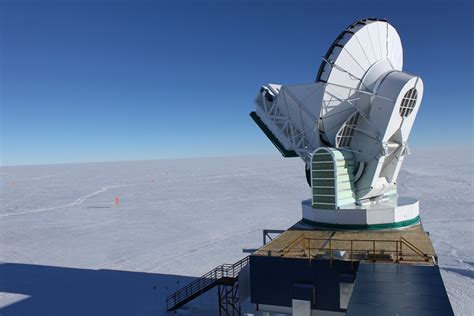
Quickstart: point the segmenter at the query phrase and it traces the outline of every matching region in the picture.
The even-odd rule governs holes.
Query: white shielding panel
[[[423,81],[418,77],[399,71],[393,71],[386,75],[376,91],[377,94],[385,97],[374,99],[367,116],[368,120],[360,119],[356,129],[353,134],[353,138],[348,149],[352,151],[358,162],[363,162],[365,166],[364,173],[356,184],[358,198],[362,199],[383,194],[395,188],[397,179],[406,151],[408,138],[423,97]]]

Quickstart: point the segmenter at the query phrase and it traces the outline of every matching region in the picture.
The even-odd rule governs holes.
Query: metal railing
[[[296,252],[298,256],[306,257],[310,260],[316,258],[328,258],[332,267],[332,260],[350,260],[351,264],[355,261],[360,261],[369,260],[373,262],[382,261],[393,261],[397,263],[404,261],[414,262],[419,261],[428,262],[432,259],[425,253],[408,240],[402,237],[398,240],[368,239],[343,239],[321,238],[311,238],[301,235],[281,251],[281,256],[291,256],[291,253]]]
[[[167,296],[166,301],[166,307],[168,311],[174,310],[183,305],[187,302],[211,289],[223,279],[237,279],[239,272],[248,264],[249,258],[248,256],[233,264],[223,264],[208,272],[199,278],[193,281],[177,291]]]

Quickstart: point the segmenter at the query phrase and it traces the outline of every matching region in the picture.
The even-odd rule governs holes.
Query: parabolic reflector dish
[[[323,59],[315,81],[325,83],[325,88],[321,110],[319,129],[323,139],[328,145],[336,146],[335,137],[340,127],[355,111],[356,106],[365,113],[368,105],[367,99],[373,97],[375,88],[382,75],[395,70],[401,71],[403,66],[403,50],[400,38],[395,28],[385,20],[368,18],[358,21],[346,28],[336,39],[330,47]]]

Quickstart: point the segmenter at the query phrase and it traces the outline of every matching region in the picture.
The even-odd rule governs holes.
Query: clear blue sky
[[[6,165],[98,161],[157,159],[191,156],[239,155],[277,152],[247,115],[254,108],[253,99],[260,86],[269,82],[288,84],[313,82],[324,53],[337,35],[348,25],[361,18],[372,16],[388,19],[400,33],[404,48],[406,70],[421,75],[425,84],[425,97],[410,138],[412,148],[427,146],[465,145],[472,146],[473,128],[473,10],[471,2],[441,1],[390,1],[390,5],[380,1],[277,1],[52,1],[0,1],[1,53],[1,164]]]

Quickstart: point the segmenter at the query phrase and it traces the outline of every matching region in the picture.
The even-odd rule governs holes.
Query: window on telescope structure
[[[407,91],[402,100],[400,107],[400,116],[403,117],[408,117],[412,112],[415,106],[417,99],[417,93],[418,95],[416,88],[412,88]]]

